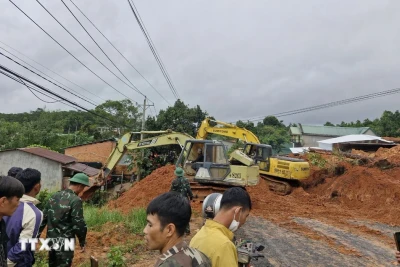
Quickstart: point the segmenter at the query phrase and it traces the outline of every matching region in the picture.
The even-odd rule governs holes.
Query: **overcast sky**
[[[167,0],[133,0],[182,100],[191,107],[198,105],[216,118],[223,121],[233,121],[252,118],[322,104],[400,87],[400,68],[398,51],[400,46],[400,1],[370,0],[335,1],[331,0],[280,1],[254,0],[243,1],[229,0]],[[54,78],[99,104],[106,99],[118,100],[125,98],[90,72],[51,39],[17,9],[10,1],[2,0],[0,12],[0,41],[21,52],[91,92],[89,93],[48,71],[0,43],[0,46],[7,49]],[[73,0],[81,9],[164,97],[172,105],[176,100],[160,70],[126,0]],[[135,101],[143,103],[143,96],[135,92],[110,73],[74,40],[35,0],[12,0],[80,60],[110,84]],[[280,118],[286,123],[293,122],[320,124],[328,121],[337,122],[379,118],[383,111],[399,109],[400,93],[384,97]],[[49,110],[70,108],[60,103],[48,104],[37,99],[27,88],[0,74],[0,113],[28,112],[44,106]],[[139,90],[155,103],[156,110],[164,109],[169,105],[105,40],[78,11],[69,0],[64,0],[108,55]],[[124,79],[92,41],[61,2],[52,0],[41,0],[42,4],[101,61],[120,77]],[[0,64],[14,70],[89,109],[93,106],[50,84],[0,55]],[[44,100],[53,100],[41,95]]]

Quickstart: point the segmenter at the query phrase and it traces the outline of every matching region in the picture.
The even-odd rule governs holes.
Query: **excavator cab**
[[[270,167],[270,159],[272,155],[272,147],[269,145],[250,143],[246,143],[244,146],[243,151],[247,156],[253,159],[255,164],[259,166],[260,170],[269,171]]]
[[[182,167],[188,176],[193,176],[195,180],[220,180],[224,180],[230,172],[230,165],[227,159],[225,146],[220,142],[208,140],[187,140],[179,157],[176,165]]]
[[[229,162],[226,149],[223,143],[219,141],[207,140],[187,140],[177,161],[176,166],[182,167],[187,175],[196,182],[206,184],[211,184],[231,186],[246,186],[258,184],[259,178],[259,168],[257,165],[253,166],[233,165]],[[197,161],[199,148],[200,148],[203,154],[202,161]],[[252,160],[243,154],[243,156],[251,161]]]

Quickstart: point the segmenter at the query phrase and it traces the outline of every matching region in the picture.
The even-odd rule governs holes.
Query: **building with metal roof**
[[[34,147],[30,148],[21,148],[10,150],[0,151],[0,175],[7,175],[8,170],[12,167],[31,168],[38,169],[41,173],[41,183],[43,189],[47,189],[52,192],[61,190],[66,188],[69,184],[68,179],[76,173],[82,172],[90,176],[94,176],[98,174],[99,170],[78,162],[74,157],[69,156],[53,151],[38,147]]]
[[[322,141],[328,138],[332,138],[349,135],[365,135],[376,136],[372,129],[368,127],[351,127],[329,126],[306,125],[298,123],[298,126],[290,127],[291,140],[294,144],[295,147],[318,147],[318,141]]]

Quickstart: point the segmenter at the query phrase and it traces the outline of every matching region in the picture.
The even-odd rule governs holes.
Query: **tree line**
[[[34,111],[15,114],[0,114],[0,150],[11,149],[36,145],[43,146],[62,153],[65,147],[96,141],[120,137],[128,131],[140,131],[142,114],[140,109],[134,105],[131,101],[126,99],[121,101],[109,100],[92,110],[103,117],[101,118],[84,111],[49,111],[44,108],[39,108]],[[181,100],[177,100],[174,105],[160,111],[157,117],[148,116],[146,120],[146,130],[164,130],[169,129],[179,132],[184,132],[192,136],[196,136],[197,130],[203,120],[207,117],[213,117],[198,105],[190,107]],[[285,145],[290,143],[289,128],[291,124],[287,126],[275,117],[268,116],[258,123],[237,120],[236,125],[252,131],[259,139],[261,143],[271,145],[276,152],[280,152]],[[358,121],[347,123],[343,122],[336,126],[349,127],[371,127],[379,136],[391,136],[396,137],[400,136],[400,112],[385,111],[381,117],[372,121],[367,119],[362,122]],[[325,125],[334,125],[328,121]],[[225,139],[220,136],[212,136],[221,139]]]

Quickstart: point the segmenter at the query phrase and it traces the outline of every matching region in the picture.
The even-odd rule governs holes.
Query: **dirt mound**
[[[134,208],[143,207],[147,207],[150,201],[159,195],[166,192],[170,191],[171,182],[175,177],[174,172],[176,167],[172,165],[168,165],[155,170],[149,175],[140,181],[133,185],[131,189],[126,192],[119,198],[110,202],[108,205],[111,208],[116,208],[120,210],[125,213],[127,213]]]
[[[108,207],[113,208],[120,209],[123,213],[127,213],[135,208],[143,207],[146,208],[150,201],[156,197],[161,194],[169,191],[173,180],[176,177],[174,173],[175,169],[175,165],[169,165],[162,167],[155,170],[149,175],[140,181],[136,183],[127,191],[123,195],[117,199],[109,202]],[[197,201],[193,201],[191,204],[193,211],[199,213],[201,210],[201,203]]]
[[[376,154],[376,157],[378,157],[382,159],[385,159],[391,163],[400,165],[400,145],[398,145],[389,149],[385,148],[379,148],[375,154]]]

